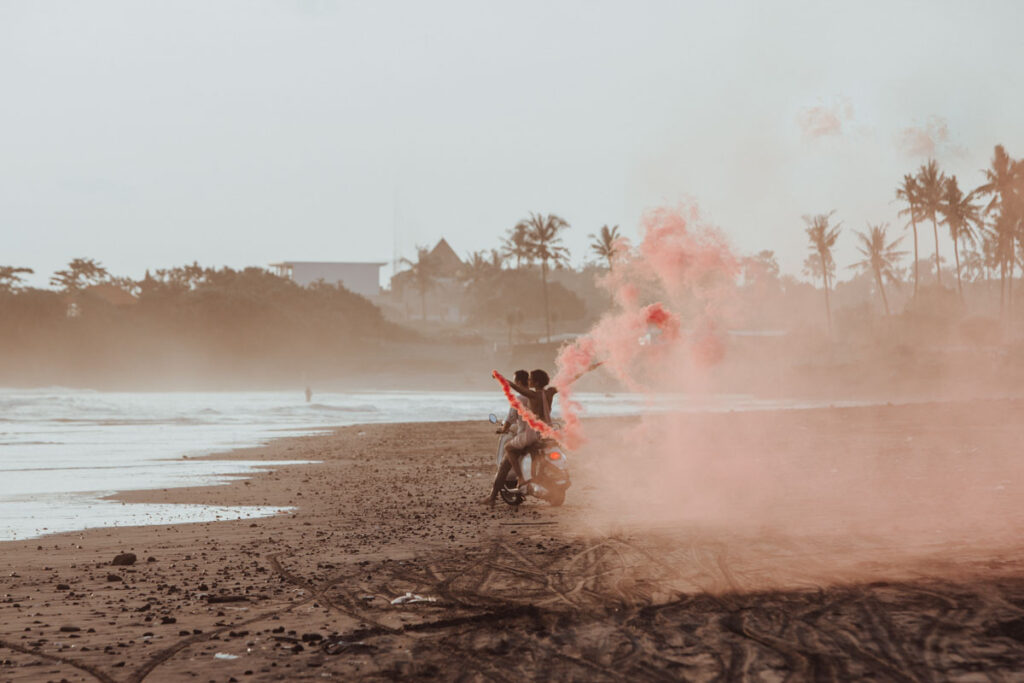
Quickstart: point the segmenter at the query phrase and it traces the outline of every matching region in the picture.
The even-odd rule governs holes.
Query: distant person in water
[[[493,506],[510,468],[514,468],[520,484],[525,484],[528,480],[521,468],[523,456],[540,441],[540,435],[521,416],[518,421],[517,434],[505,445],[505,456],[493,483],[491,495],[487,500],[487,505]],[[557,389],[553,387],[548,387],[549,377],[545,371],[538,369],[529,374],[528,387],[518,380],[509,383],[512,388],[527,399],[526,408],[544,423],[551,425],[551,405]],[[522,379],[517,376],[516,380]]]
[[[311,400],[312,396],[312,391],[311,389],[308,385],[305,389],[305,399],[308,404]]]

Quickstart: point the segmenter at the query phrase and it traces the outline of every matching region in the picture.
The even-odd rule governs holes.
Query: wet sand
[[[954,541],[925,539],[910,549],[890,537],[813,528],[787,534],[784,516],[766,527],[645,519],[641,512],[603,506],[612,499],[599,459],[582,452],[572,459],[574,484],[562,509],[535,502],[491,511],[479,503],[489,488],[495,437],[486,422],[356,426],[216,456],[228,458],[320,460],[317,464],[281,468],[226,486],[124,493],[122,501],[297,506],[297,512],[261,520],[96,530],[0,544],[0,681],[222,681],[432,677],[463,680],[814,679],[833,680],[1011,680],[1024,671],[1024,546],[1003,533],[1023,528],[1011,514],[990,538],[976,534]],[[713,441],[694,447],[816,455],[824,437],[841,444],[844,459],[876,457],[900,444],[899,457],[927,461],[944,449],[957,458],[965,443],[1006,459],[1021,456],[1021,403],[1005,401],[661,418],[710,426]],[[590,427],[598,442],[631,427],[632,420],[601,420]],[[1015,471],[999,472],[1009,504],[1017,501],[1024,484]],[[134,565],[112,565],[119,552],[137,556]],[[392,602],[409,593],[429,601]]]

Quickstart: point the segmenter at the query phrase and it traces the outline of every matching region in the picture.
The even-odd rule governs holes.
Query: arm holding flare
[[[520,401],[512,392],[513,384],[503,376],[496,370],[493,370],[492,375],[500,384],[507,400],[516,410],[525,422],[542,436],[556,440],[561,441],[560,434],[541,420]]]
[[[506,382],[507,380],[509,386],[521,395],[531,399],[537,398],[538,393],[528,387],[524,387],[513,380],[508,380],[502,377]]]

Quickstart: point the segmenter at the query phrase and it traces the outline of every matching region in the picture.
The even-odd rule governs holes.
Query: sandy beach
[[[604,457],[636,458],[636,476],[646,474],[639,453],[598,454],[591,446],[572,456],[574,484],[562,509],[531,501],[517,509],[484,507],[496,437],[487,422],[355,426],[210,457],[255,460],[316,460],[316,464],[279,468],[226,486],[119,493],[122,501],[294,506],[295,512],[258,520],[93,530],[2,544],[0,559],[0,681],[213,681],[335,679],[572,680],[707,679],[752,680],[1011,680],[1024,670],[1024,543],[1014,543],[1024,525],[1017,505],[1024,482],[1019,466],[1022,402],[982,402],[659,417],[666,424],[694,427],[687,450],[754,454],[761,460],[785,452],[788,466],[804,469],[822,460],[822,441],[828,441],[831,476],[859,476],[866,484],[895,477],[921,515],[871,535],[872,515],[892,516],[883,498],[862,509],[851,501],[833,501],[812,476],[808,489],[777,492],[792,508],[754,520],[760,506],[787,507],[750,494],[757,488],[745,479],[731,480],[742,521],[724,514],[650,515],[612,490]],[[971,459],[973,480],[951,471],[947,480],[965,491],[973,507],[946,491],[939,500],[917,500],[914,481],[965,456]],[[637,424],[634,418],[596,420],[587,426],[593,442],[605,443]],[[706,488],[721,497],[723,471],[709,472]],[[898,470],[879,468],[878,458],[901,463]],[[698,501],[699,485],[678,491]],[[115,556],[134,554],[131,564],[114,564]],[[820,521],[807,522],[808,510],[822,510]],[[935,531],[921,521],[943,518]]]

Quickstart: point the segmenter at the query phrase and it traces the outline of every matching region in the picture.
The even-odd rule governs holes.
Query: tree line
[[[324,367],[342,368],[374,356],[381,348],[381,340],[413,339],[412,333],[385,320],[379,308],[366,299],[339,286],[318,282],[306,288],[261,268],[210,268],[194,264],[148,272],[142,280],[115,276],[95,259],[77,258],[51,276],[52,290],[24,287],[24,277],[29,269],[0,266],[0,376],[17,381],[86,381],[131,370],[142,376],[173,375],[175,367],[206,368],[210,374],[223,373],[244,377],[248,373],[294,379],[300,373]]]
[[[934,244],[936,287],[943,288],[939,236],[940,225],[946,227],[953,245],[957,296],[963,299],[963,269],[986,275],[991,271],[998,271],[1000,282],[1000,317],[1008,317],[1012,310],[1014,270],[1019,263],[1024,270],[1024,160],[1011,158],[1002,145],[996,145],[990,167],[983,170],[984,182],[965,194],[956,175],[944,173],[935,160],[928,160],[914,173],[904,175],[894,194],[902,204],[899,214],[907,218],[913,241],[913,302],[918,299],[920,288],[919,232],[930,225]],[[864,258],[850,266],[872,275],[886,315],[891,313],[884,285],[902,282],[900,262],[908,252],[898,248],[904,237],[890,238],[888,223],[868,224],[866,232],[857,231],[858,250]],[[832,318],[829,294],[834,285],[835,267],[833,251],[842,229],[833,212],[803,216],[810,252],[804,264],[804,273],[821,281],[829,330]]]

